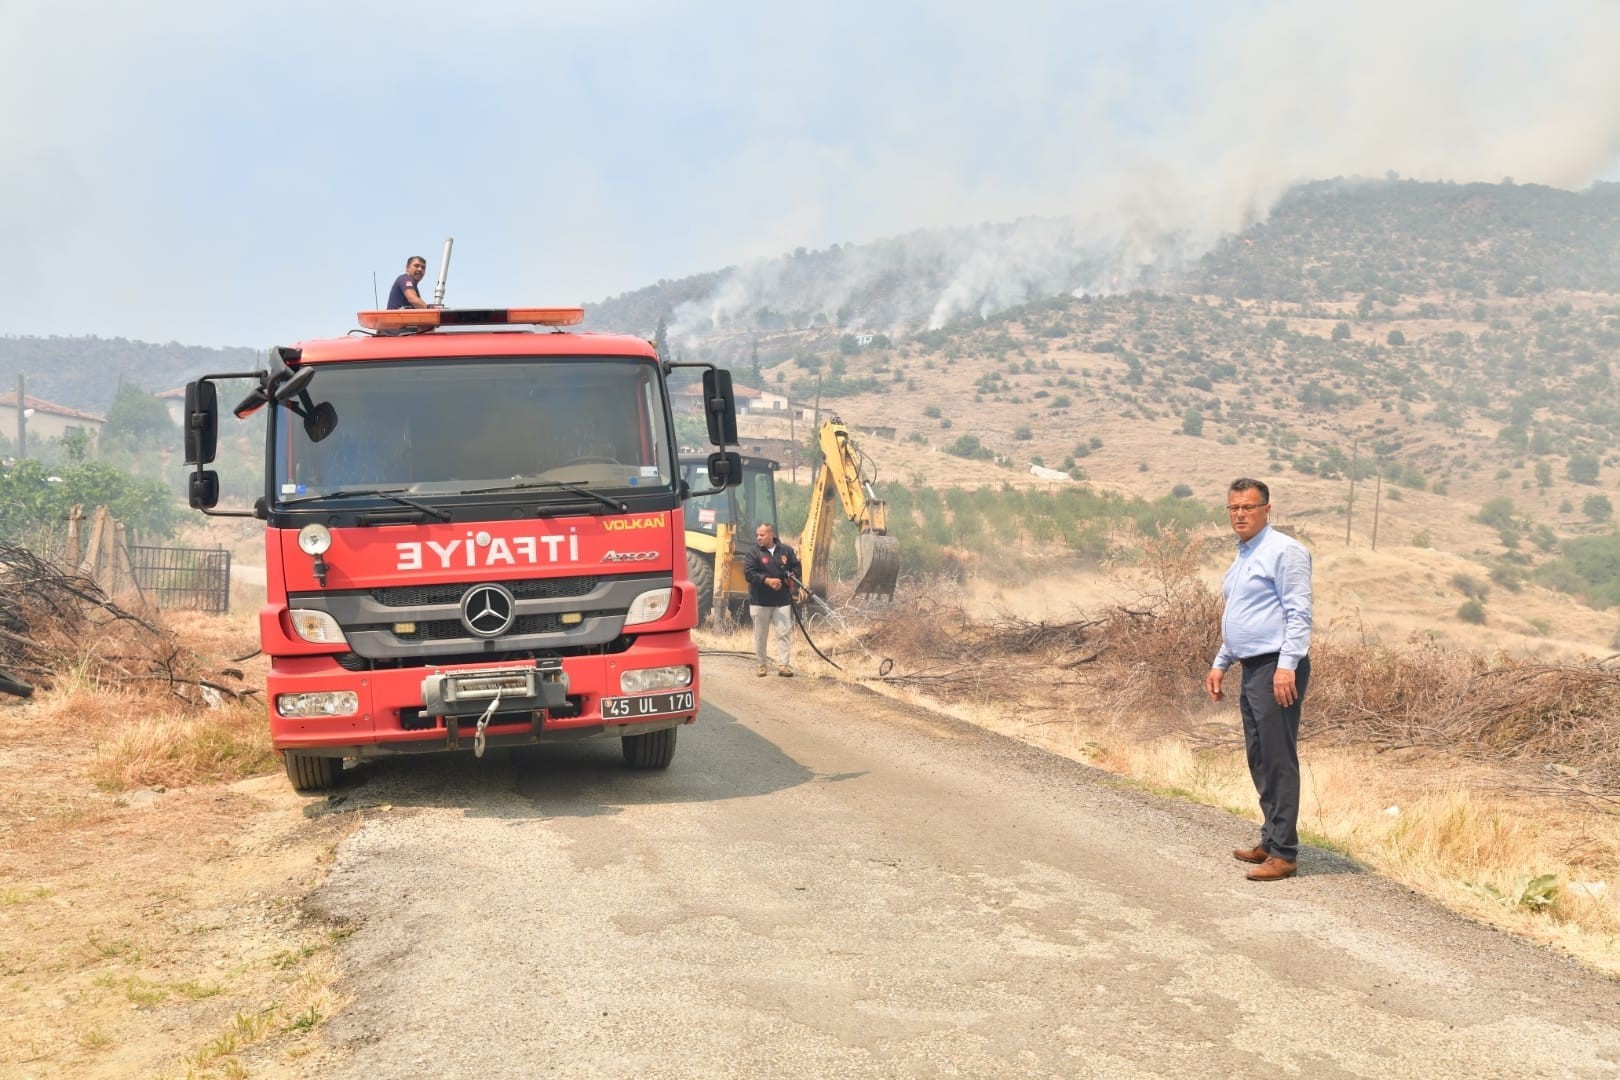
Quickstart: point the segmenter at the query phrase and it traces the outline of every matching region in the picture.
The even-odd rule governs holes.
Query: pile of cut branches
[[[68,672],[98,687],[155,685],[191,703],[203,699],[205,689],[233,698],[249,693],[203,677],[201,663],[195,655],[180,645],[174,633],[113,602],[94,580],[16,544],[0,541],[0,669],[26,684],[49,688]]]
[[[1620,670],[1596,661],[1555,664],[1504,655],[1491,657],[1445,649],[1428,642],[1408,642],[1404,647],[1340,643],[1330,638],[1312,650],[1313,676],[1305,717],[1306,729],[1319,738],[1379,748],[1453,752],[1474,759],[1544,763],[1559,768],[1558,776],[1580,777],[1580,787],[1620,793]]]
[[[1145,738],[1173,731],[1204,747],[1242,745],[1231,675],[1225,707],[1213,709],[1204,694],[1204,677],[1220,643],[1221,597],[1198,579],[1199,541],[1162,535],[1147,542],[1135,569],[1150,583],[1132,599],[1064,622],[1035,621],[1008,614],[977,621],[960,607],[923,596],[894,607],[865,631],[864,642],[895,660],[888,682],[910,685],[941,698],[1007,702],[1026,712],[1089,713],[1118,717]],[[1444,647],[1417,637],[1402,644],[1377,642],[1339,627],[1318,628],[1311,647],[1312,670],[1301,735],[1314,740],[1384,750],[1405,749],[1468,760],[1534,767],[1541,788],[1610,801],[1620,796],[1620,658],[1555,664],[1507,655],[1488,656]]]

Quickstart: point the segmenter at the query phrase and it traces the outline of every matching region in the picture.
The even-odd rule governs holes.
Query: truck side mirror
[[[198,469],[190,475],[188,495],[190,507],[205,511],[212,508],[217,504],[220,492],[218,474],[213,470]]]
[[[337,427],[338,417],[335,409],[330,402],[321,402],[308,411],[304,418],[303,426],[307,436],[313,442],[318,443],[328,437]]]
[[[185,463],[189,465],[199,465],[211,463],[216,457],[218,428],[217,391],[212,381],[200,380],[187,383],[185,395],[185,429],[184,433]]]
[[[722,369],[707,368],[702,375],[705,406],[705,414],[711,443],[717,446],[736,445],[738,441],[735,402],[730,371]]]
[[[239,419],[245,419],[266,404],[270,397],[265,385],[261,384],[250,391],[233,409],[233,415]]]
[[[303,393],[315,374],[315,369],[311,367],[304,367],[294,372],[287,378],[278,384],[273,384],[272,396],[276,402],[285,402],[291,398]]]
[[[708,478],[711,485],[717,488],[736,486],[742,481],[742,463],[740,453],[735,451],[711,453],[707,463]]]

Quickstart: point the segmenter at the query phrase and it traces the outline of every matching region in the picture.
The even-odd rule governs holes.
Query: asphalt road
[[[1132,792],[1104,774],[994,735],[825,680],[756,679],[747,661],[721,656],[706,664],[706,706],[665,774],[625,771],[616,741],[367,766],[333,809],[369,808],[314,903],[359,926],[339,951],[350,1005],[328,1024],[323,1076],[559,1077],[1620,1076],[1620,984],[1440,910],[1407,891],[1330,855],[1305,851],[1296,880],[1250,884],[1229,849],[1253,842],[1252,827],[1220,812]]]

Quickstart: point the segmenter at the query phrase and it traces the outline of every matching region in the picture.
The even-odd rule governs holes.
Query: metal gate
[[[163,609],[182,608],[223,614],[229,610],[231,554],[227,550],[141,546],[131,545],[127,548],[132,576],[144,594]]]

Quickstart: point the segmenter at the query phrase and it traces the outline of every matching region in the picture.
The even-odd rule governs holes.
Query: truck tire
[[[633,769],[662,770],[669,766],[673,757],[677,740],[678,728],[671,727],[638,735],[628,735],[621,738],[622,749],[627,764]]]
[[[335,786],[342,767],[342,758],[322,757],[289,751],[283,754],[285,771],[295,791],[301,792],[315,792],[327,790]]]
[[[686,557],[689,575],[695,587],[698,615],[698,627],[705,627],[709,625],[713,603],[714,579],[714,568],[712,556],[692,549],[686,549]]]

